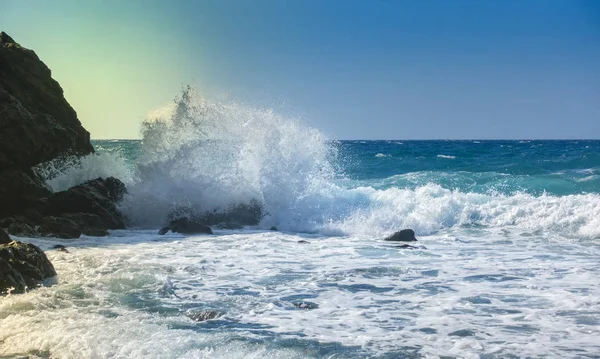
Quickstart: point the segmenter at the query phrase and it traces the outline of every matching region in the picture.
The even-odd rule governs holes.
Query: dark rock
[[[258,225],[264,215],[262,207],[258,201],[253,200],[248,204],[240,204],[236,206],[232,206],[222,213],[213,215],[208,215],[206,219],[203,222],[208,225],[212,223],[221,223],[226,222],[237,223],[243,226]]]
[[[243,225],[236,223],[227,222],[225,223],[221,223],[216,226],[219,229],[234,230],[239,229],[243,229],[244,227]]]
[[[206,226],[213,226],[226,223],[235,224],[239,226],[247,226],[258,225],[264,215],[262,207],[258,201],[252,200],[250,203],[246,204],[245,203],[232,206],[222,209],[217,209],[209,212],[199,213],[189,208],[181,208],[177,210],[170,216],[170,220],[186,217],[193,219],[195,222],[200,223]]]
[[[105,227],[104,221],[97,215],[89,213],[66,213],[60,216],[66,218],[76,223],[77,227],[84,235],[100,237],[109,235]]]
[[[28,237],[32,237],[37,235],[35,228],[35,224],[26,217],[24,216],[15,216],[11,217],[7,217],[0,220],[0,227],[5,228],[8,233],[17,236]]]
[[[65,252],[65,253],[69,253],[69,252],[65,246],[59,244],[52,247],[54,248],[58,251]]]
[[[125,228],[124,219],[122,215],[117,209],[116,204],[121,201],[126,190],[124,184],[119,180],[112,177],[105,179],[100,178],[88,181],[82,184],[61,192],[56,193],[49,198],[46,214],[53,216],[58,216],[69,213],[88,213],[98,216],[101,220],[103,225],[102,229],[121,229]]]
[[[204,310],[202,311],[188,311],[186,314],[189,318],[195,321],[199,322],[203,322],[209,320],[218,318],[222,316],[222,313],[216,311],[210,310]]]
[[[25,213],[26,211],[43,209],[43,201],[40,200],[51,195],[51,191],[40,176],[31,169],[11,169],[7,170],[0,170],[0,203],[3,203],[0,207],[0,218],[8,217]],[[0,123],[3,117],[0,113]],[[0,137],[0,143],[3,141]],[[2,129],[1,123],[0,129]]]
[[[300,302],[294,302],[293,304],[296,308],[303,309],[307,310],[316,309],[319,307],[317,303],[307,301],[304,301]]]
[[[42,224],[39,229],[40,234],[44,236],[50,236],[59,238],[68,239],[79,238],[82,233],[78,227],[76,223],[67,218],[59,217],[48,216],[43,219]]]
[[[31,226],[33,225],[26,217],[18,215],[15,216],[7,217],[0,219],[0,228],[7,228],[14,223],[20,223],[22,222],[27,224]]]
[[[269,228],[271,229],[269,230],[274,231],[278,231],[277,227],[273,226]]]
[[[167,233],[170,230],[175,233],[190,234],[213,234],[211,228],[186,217],[181,218],[170,221],[169,225],[166,226],[159,230],[158,234],[162,235]]]
[[[305,240],[300,240],[296,243],[305,244],[310,244],[310,242]]]
[[[0,171],[10,168],[27,169],[32,166],[55,158],[64,154],[87,154],[94,153],[89,134],[81,125],[76,113],[64,98],[63,91],[59,84],[51,76],[51,71],[37,56],[34,51],[22,47],[5,33],[1,31],[0,36],[0,130]]]
[[[418,241],[415,237],[415,232],[411,229],[404,229],[384,239],[386,241],[400,241],[405,242]]]
[[[23,212],[23,216],[28,224],[33,225],[41,223],[43,216],[39,211],[32,209],[28,209]],[[45,207],[45,201],[41,200],[43,201],[39,201],[41,207]]]
[[[19,221],[15,221],[8,226],[7,230],[9,234],[17,236],[26,237],[33,237],[37,235],[37,233],[33,227],[28,224],[29,223]]]
[[[42,250],[32,244],[13,241],[8,244],[0,244],[0,294],[9,293],[21,293],[36,288],[41,281],[56,275],[54,268]]]
[[[463,330],[458,330],[454,332],[447,334],[450,336],[466,337],[470,336],[474,336],[476,335],[473,331],[466,329],[461,329]]]
[[[11,242],[12,240],[8,234],[2,229],[0,227],[0,245],[5,244],[7,244]]]
[[[46,213],[47,198],[53,194],[43,179],[31,168],[48,161],[72,155],[86,155],[94,152],[89,134],[81,125],[74,110],[65,99],[62,88],[51,76],[51,72],[33,51],[22,47],[4,32],[0,32],[0,204],[0,218],[22,215],[26,217],[28,221],[20,221],[33,228],[42,222],[42,214]],[[29,231],[13,226],[12,231],[20,234]]]

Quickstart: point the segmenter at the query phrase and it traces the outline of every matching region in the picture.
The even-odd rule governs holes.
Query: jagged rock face
[[[15,215],[22,214],[28,210],[35,210],[40,211],[44,204],[41,199],[50,196],[52,192],[47,186],[42,178],[37,175],[30,169],[9,169],[4,171],[0,171],[0,203],[3,203],[0,207],[0,218]],[[2,132],[0,132],[0,137],[2,137]]]
[[[44,253],[41,249],[32,244],[12,241],[6,244],[0,244],[0,294],[4,294],[8,292],[15,293],[21,293],[36,288],[41,281],[56,275],[55,269]]]
[[[24,169],[55,158],[63,154],[88,154],[94,152],[89,133],[82,126],[75,112],[65,99],[62,88],[51,76],[51,71],[37,56],[34,51],[22,47],[4,32],[0,32],[0,171],[9,168],[19,168]]]
[[[110,177],[106,179],[100,178],[88,181],[82,184],[61,192],[55,193],[49,198],[46,210],[46,215],[55,216],[60,216],[71,213],[85,213],[95,215],[102,221],[103,229],[120,229],[125,228],[124,219],[118,210],[116,204],[121,201],[126,190],[124,184],[116,178]],[[79,218],[79,222],[84,223],[90,219]]]
[[[39,229],[40,234],[46,236],[50,236],[58,238],[68,239],[79,238],[82,232],[78,228],[76,223],[67,218],[49,216],[44,218],[41,225]]]

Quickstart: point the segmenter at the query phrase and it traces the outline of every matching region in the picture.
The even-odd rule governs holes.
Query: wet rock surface
[[[75,111],[65,99],[62,88],[52,77],[51,71],[38,57],[34,51],[24,48],[4,32],[0,33],[0,293],[20,293],[35,288],[45,279],[56,275],[53,267],[43,252],[34,245],[13,240],[8,234],[21,237],[30,237],[42,235],[64,238],[77,238],[82,234],[97,236],[107,235],[107,229],[125,228],[125,220],[116,207],[123,197],[125,190],[124,184],[116,178],[99,178],[54,194],[38,171],[48,161],[59,163],[69,156],[82,156],[94,153],[89,134],[81,124]]]
[[[218,318],[224,315],[220,312],[212,310],[191,310],[186,313],[186,316],[195,321],[199,322],[203,322],[209,320]]]
[[[43,219],[41,226],[39,228],[39,233],[43,236],[49,236],[58,238],[69,239],[78,238],[81,236],[81,232],[78,228],[76,224],[72,221],[66,218],[58,217],[48,216]]]
[[[94,229],[102,228],[105,229],[121,229],[125,228],[125,221],[123,216],[118,210],[116,206],[122,199],[125,192],[125,186],[120,180],[110,177],[106,179],[100,178],[88,181],[80,185],[71,188],[65,191],[54,193],[49,199],[46,214],[54,216],[69,215],[72,219],[74,218],[83,225],[91,223]],[[89,217],[75,216],[72,214],[88,214],[95,215],[95,218]]]
[[[61,86],[52,78],[50,69],[38,58],[34,51],[24,48],[4,32],[0,32],[0,129],[0,171],[10,168],[26,169],[42,162],[48,161],[65,154],[88,154],[94,152],[89,133],[83,128],[74,110],[65,99]]]
[[[11,241],[6,243],[7,234],[0,230],[0,294],[15,293],[21,293],[35,288],[44,280],[56,275],[55,269],[42,250],[33,244],[16,241]]]
[[[170,221],[170,223],[159,231],[158,234],[162,235],[166,234],[169,230],[175,233],[190,234],[213,234],[211,228],[205,225],[194,220],[185,217]]]
[[[0,32],[0,204],[0,228],[4,228],[11,234],[23,237],[47,235],[63,238],[76,238],[83,233],[87,235],[102,236],[107,234],[107,229],[120,229],[125,227],[124,218],[115,206],[124,198],[125,186],[120,180],[111,177],[95,179],[61,192],[53,193],[37,170],[44,163],[50,161],[61,162],[66,156],[90,154],[94,152],[88,132],[83,128],[75,112],[64,97],[62,87],[52,78],[50,69],[38,58],[34,51],[24,48],[4,32]]]
[[[415,232],[411,229],[403,229],[403,230],[396,232],[390,236],[385,238],[384,240],[387,241],[411,242],[417,241],[416,237],[415,236]]]

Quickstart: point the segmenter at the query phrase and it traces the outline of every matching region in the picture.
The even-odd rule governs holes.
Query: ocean
[[[58,273],[55,283],[22,295],[13,295],[0,299],[0,353],[1,357],[94,358],[600,358],[600,141],[578,140],[550,141],[335,141],[296,119],[286,118],[270,110],[252,108],[242,104],[210,104],[186,94],[171,107],[159,112],[142,125],[143,140],[93,140],[97,155],[46,169],[49,184],[56,192],[98,176],[115,175],[127,184],[129,192],[121,206],[131,227],[111,232],[108,238],[83,237],[79,239],[24,238],[46,250]],[[207,210],[258,200],[266,212],[260,225],[237,230],[215,230],[215,235],[156,234],[170,213],[179,208]],[[381,239],[402,228],[414,228],[418,241],[411,250]],[[200,322],[191,319],[199,312],[215,312],[216,318]],[[66,245],[70,253],[51,250],[54,244]]]

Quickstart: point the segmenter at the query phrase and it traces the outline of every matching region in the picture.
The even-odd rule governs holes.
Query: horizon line
[[[494,139],[486,138],[488,139],[480,138],[465,139],[445,138],[424,138],[420,139],[330,139],[330,141],[600,141],[600,138],[502,138]],[[142,138],[91,138],[90,141],[142,141]]]

